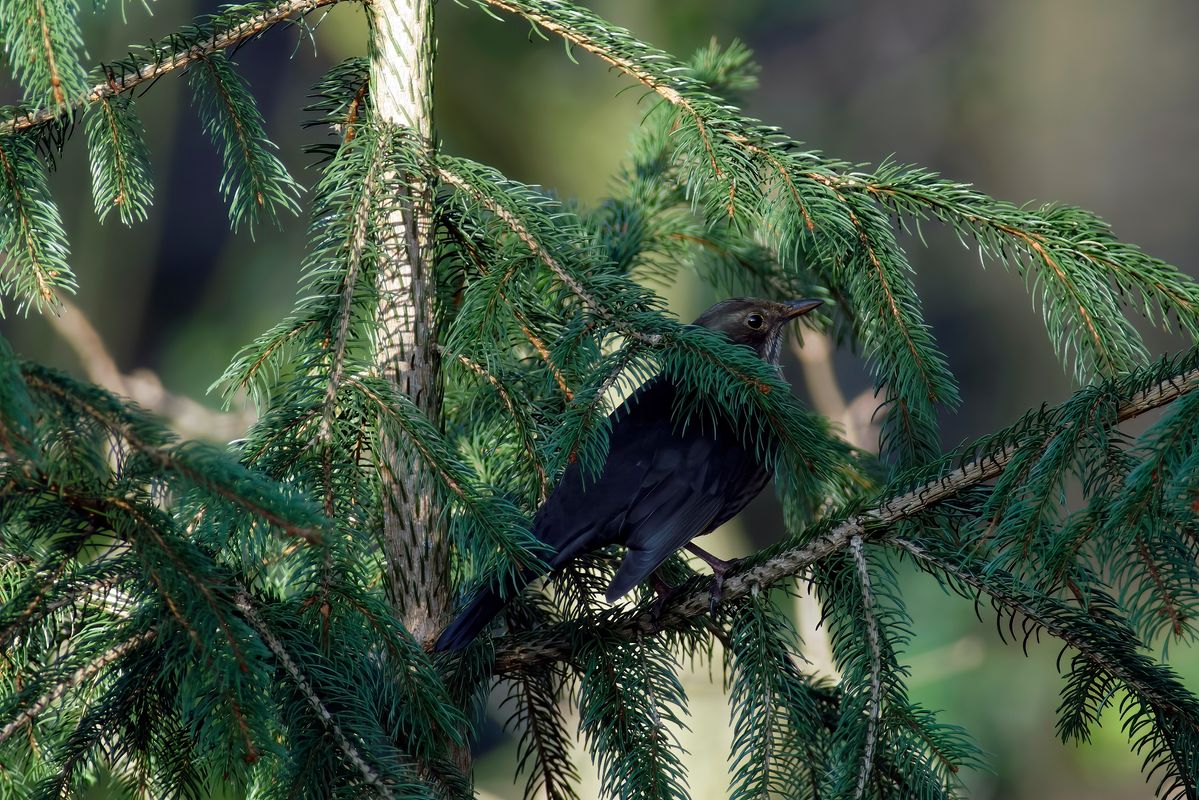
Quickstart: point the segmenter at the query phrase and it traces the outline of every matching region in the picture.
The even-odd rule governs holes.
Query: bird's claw
[[[717,606],[721,598],[723,589],[724,575],[724,571],[714,571],[713,579],[709,599],[709,614],[714,617],[716,613]]]
[[[673,587],[664,581],[656,571],[650,575],[651,585],[657,595],[650,607],[650,611],[652,618],[656,621],[659,619],[667,603],[677,592],[677,587]]]
[[[691,542],[686,545],[686,549],[699,557],[709,565],[713,573],[713,580],[710,593],[709,612],[714,617],[717,605],[721,599],[725,575],[734,562],[720,559]]]

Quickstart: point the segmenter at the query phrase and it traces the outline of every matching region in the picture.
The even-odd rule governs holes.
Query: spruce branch
[[[604,429],[609,411],[607,395],[633,363],[642,356],[640,343],[633,342],[610,357],[599,372],[599,378],[579,388],[578,392],[572,395],[566,407],[563,422],[554,438],[554,452],[558,452],[567,464],[579,460],[590,474],[598,474],[602,464],[600,451],[595,440]]]
[[[22,368],[25,380],[31,389],[47,394],[79,411],[119,436],[165,473],[173,473],[258,517],[286,534],[312,543],[319,542],[323,524],[314,513],[286,497],[284,490],[237,464],[215,449],[195,442],[172,446],[165,446],[173,437],[165,428],[139,410],[131,409],[109,393],[94,387],[84,387],[51,370],[26,363]]]
[[[561,369],[556,362],[545,341],[532,330],[532,323],[520,308],[506,297],[502,289],[496,291],[498,296],[509,307],[522,333],[551,373],[561,393],[568,402],[573,400],[574,394]],[[465,251],[474,265],[484,277],[489,273],[488,267],[475,243],[469,239],[465,233],[452,217],[446,215],[442,218],[442,222],[455,242]]]
[[[130,597],[117,588],[129,580],[129,563],[127,559],[99,557],[78,573],[63,577],[72,559],[59,556],[28,576],[26,587],[36,587],[23,608],[15,614],[10,610],[0,616],[0,649],[7,649],[27,630],[40,621],[49,618],[60,610],[99,599],[98,605],[116,613],[131,604]]]
[[[46,175],[36,154],[34,143],[29,136],[0,136],[0,293],[16,295],[20,308],[54,309],[59,291],[73,291],[76,285],[69,263],[69,247],[60,214],[49,192]]]
[[[1142,652],[1134,633],[1113,612],[1114,602],[1099,594],[1093,594],[1079,610],[1059,600],[1036,593],[1002,570],[991,570],[962,552],[941,553],[910,539],[896,536],[887,542],[928,568],[946,575],[978,593],[987,595],[1001,612],[1024,617],[1026,642],[1032,628],[1045,630],[1078,653],[1070,678],[1082,677],[1087,684],[1105,674],[1116,680],[1131,696],[1120,703],[1120,713],[1135,753],[1145,752],[1144,768],[1150,778],[1159,768],[1165,772],[1157,787],[1158,796],[1175,797],[1180,787],[1191,798],[1199,785],[1199,762],[1195,761],[1199,738],[1199,702],[1170,669],[1155,663]],[[1068,683],[1062,710],[1069,711],[1070,700],[1088,696],[1085,688]],[[1066,734],[1074,730],[1064,720],[1059,729]],[[1078,659],[1088,662],[1088,670],[1079,670]],[[1107,690],[1118,688],[1109,683]]]
[[[128,96],[101,97],[91,108],[85,117],[91,165],[94,203],[97,216],[101,221],[115,208],[121,221],[126,225],[145,220],[153,198],[151,171],[142,123],[134,110],[132,101]]]
[[[76,0],[0,0],[0,42],[19,84],[24,87],[26,97],[33,102],[45,102],[61,110],[85,88],[86,75],[75,54],[83,45],[77,19],[78,7]]]
[[[733,568],[723,582],[721,598],[726,603],[769,587],[782,580],[798,575],[812,565],[845,548],[855,535],[871,540],[886,539],[889,528],[1003,473],[1018,448],[1008,443],[951,469],[848,519],[827,525],[827,530],[804,542],[789,545],[741,560],[742,568]],[[685,629],[709,611],[712,579],[690,581],[659,608],[609,614],[599,626],[605,635],[625,640],[669,630]],[[572,659],[578,646],[595,633],[591,629],[565,624],[541,632],[508,636],[497,641],[495,649],[495,674],[502,674],[547,661]],[[1164,406],[1199,387],[1199,367],[1192,366],[1135,392],[1118,407],[1115,422],[1124,422]]]
[[[1116,241],[1106,223],[1087,211],[1069,207],[1024,208],[990,198],[966,184],[950,181],[927,171],[910,167],[881,168],[878,175],[849,175],[838,178],[845,191],[866,192],[898,211],[917,212],[921,209],[960,231],[963,224],[981,233],[980,243],[993,252],[1000,249],[985,235],[987,231],[1009,239],[1045,264],[1065,284],[1074,300],[1081,300],[1061,264],[1084,264],[1108,276],[1119,288],[1141,294],[1146,315],[1151,322],[1165,321],[1167,312],[1174,312],[1181,327],[1193,337],[1199,336],[1199,289],[1194,282],[1160,260],[1152,258],[1133,245]],[[1093,318],[1083,307],[1078,308],[1084,327],[1099,348],[1105,347],[1099,327],[1109,322]]]
[[[168,47],[152,46],[144,62],[138,58],[103,67],[106,78],[92,86],[85,95],[65,97],[66,105],[30,110],[0,124],[0,136],[22,131],[62,117],[71,110],[122,94],[177,70],[188,67],[196,61],[260,35],[275,25],[345,0],[283,0],[279,2],[256,2],[235,6],[168,40]]]
[[[131,637],[101,654],[78,669],[28,706],[0,729],[0,743],[23,726],[32,721],[44,710],[71,690],[91,680],[107,667],[135,648],[153,641],[157,634],[156,630],[146,630]]]
[[[276,221],[280,211],[299,212],[298,198],[301,188],[272,149],[276,147],[267,137],[262,116],[246,82],[238,75],[230,59],[219,50],[198,60],[191,70],[191,83],[195,105],[205,130],[221,150],[224,169],[219,188],[229,207],[229,219],[234,230],[247,221],[251,231],[263,214]]]
[[[728,616],[719,620],[705,619],[706,627],[723,643],[733,740],[729,761],[731,771],[730,800],[752,800],[765,797],[820,797],[819,778],[827,766],[827,730],[811,691],[818,679],[800,670],[798,657],[792,655],[802,647],[795,629],[765,593],[736,602],[726,609]]]
[[[367,761],[358,748],[347,736],[338,721],[317,693],[304,673],[281,642],[262,619],[248,593],[241,591],[236,596],[236,605],[246,620],[258,634],[287,674],[292,683],[304,697],[318,718],[326,728],[343,754],[368,784],[372,786],[381,796],[390,800],[394,795],[378,770]]]
[[[1194,631],[1199,573],[1193,528],[1198,507],[1189,492],[1178,492],[1173,488],[1196,480],[1195,462],[1199,451],[1199,395],[1192,394],[1174,404],[1161,420],[1135,442],[1131,457],[1121,464],[1121,479],[1114,480],[1116,496],[1102,506],[1103,519],[1096,540],[1114,545],[1107,554],[1102,545],[1092,549],[1113,583],[1129,588],[1123,599],[1129,611],[1129,623],[1147,641],[1154,641],[1163,628],[1179,638]]]
[[[350,329],[354,318],[355,296],[372,232],[374,208],[377,198],[377,186],[383,168],[390,156],[385,146],[373,142],[372,152],[368,153],[360,195],[348,198],[350,205],[345,214],[351,221],[346,232],[348,241],[339,244],[344,253],[346,266],[331,349],[329,373],[319,434],[326,448],[332,448],[332,427],[338,392],[344,375],[347,348],[350,342]]]
[[[505,726],[519,728],[517,774],[528,771],[524,794],[525,800],[543,796],[548,800],[580,800],[574,786],[578,781],[577,770],[571,762],[567,746],[570,738],[566,733],[560,698],[567,686],[565,670],[559,665],[543,665],[531,671],[510,676],[510,695],[501,703],[501,708],[511,705],[512,710]]]
[[[369,402],[382,420],[381,429],[400,446],[410,448],[430,474],[455,500],[473,523],[475,535],[486,538],[488,560],[482,571],[501,577],[523,569],[539,569],[544,567],[538,556],[545,547],[528,532],[526,522],[517,510],[502,498],[485,491],[467,466],[458,460],[452,449],[411,400],[386,381],[349,376],[345,379],[348,386]],[[392,481],[398,477],[386,475],[391,466],[383,463],[378,468]]]
[[[39,465],[41,460],[40,447],[36,444],[37,432],[35,422],[38,411],[22,379],[19,364],[5,339],[0,336],[0,452],[17,456]]]
[[[465,355],[460,354],[456,359],[474,373],[485,380],[493,387],[510,416],[519,421],[517,427],[528,461],[536,470],[538,479],[538,499],[541,504],[548,496],[550,490],[549,479],[538,455],[536,442],[530,433],[531,425],[525,409],[516,403],[512,393],[499,379],[482,365]]]
[[[443,166],[439,166],[438,175],[442,181],[460,190],[468,193],[506,224],[511,230],[528,248],[531,254],[553,272],[572,293],[583,303],[587,310],[606,322],[620,324],[612,311],[598,301],[576,277],[570,274],[548,250],[541,244],[522,220],[499,200],[501,193],[481,189],[461,175]],[[618,327],[621,332],[638,341],[652,346],[660,343],[663,338],[659,335]]]
[[[66,569],[68,564],[67,559],[59,559],[52,569],[48,570],[43,569],[36,572],[30,577],[42,579],[42,583],[21,611],[12,617],[11,621],[0,630],[0,646],[7,649],[15,636],[17,631],[33,619],[51,591]],[[50,612],[42,612],[43,615]]]
[[[337,396],[348,364],[351,369],[364,368],[362,353],[378,295],[372,283],[380,267],[382,245],[378,231],[381,200],[404,190],[400,168],[410,144],[398,131],[366,125],[354,139],[343,141],[333,153],[315,192],[309,232],[309,251],[304,260],[300,297],[292,313],[254,342],[241,350],[217,382],[228,402],[238,390],[247,390],[260,408],[268,408],[271,390],[288,368],[325,376],[320,436],[327,437],[331,433]]]
[[[868,563],[863,552],[863,538],[856,534],[849,540],[849,548],[852,554],[859,585],[863,618],[867,629],[870,657],[869,696],[865,737],[861,760],[854,789],[854,799],[858,800],[864,796],[874,767],[875,751],[878,739],[878,728],[882,710],[882,677],[883,655],[880,640],[879,622],[874,610],[875,603]]]
[[[144,568],[182,629],[188,632],[197,648],[204,649],[205,643],[188,619],[184,595],[176,579],[180,577],[190,584],[220,631],[238,668],[245,673],[250,673],[249,663],[238,634],[230,622],[224,588],[213,575],[200,571],[213,565],[192,543],[173,536],[168,516],[138,499],[91,494],[72,486],[57,484],[46,475],[36,475],[30,490],[53,492],[78,515],[94,524],[97,530],[110,530],[129,540],[138,554]],[[246,753],[255,751],[252,743]]]
[[[1078,379],[1112,375],[1144,364],[1148,355],[1137,331],[1124,314],[1124,304],[1138,306],[1151,322],[1168,328],[1170,315],[1194,339],[1199,339],[1199,284],[1172,267],[1115,238],[1103,220],[1081,209],[1050,206],[1034,209],[992,199],[968,186],[916,167],[884,163],[872,174],[819,155],[712,94],[684,64],[568,0],[476,0],[476,4],[516,14],[584,49],[651,90],[682,115],[686,123],[675,135],[676,159],[684,165],[683,180],[713,214],[719,209],[741,223],[776,231],[777,251],[788,266],[806,252],[834,271],[825,280],[838,293],[843,287],[835,272],[848,251],[900,275],[903,253],[892,248],[884,259],[879,245],[892,235],[888,214],[895,214],[904,226],[932,217],[950,226],[961,238],[974,237],[981,251],[1024,274],[1027,283],[1045,288],[1041,299],[1047,330],[1063,363],[1072,363]],[[884,383],[907,389],[901,399],[910,404],[921,398],[912,382],[922,366],[935,367],[940,354],[922,344],[901,362],[880,354],[875,369],[902,370],[902,374],[882,376]],[[908,318],[903,326],[917,335],[915,306],[877,281],[872,289],[890,297],[880,308],[885,321],[890,304]],[[952,385],[939,376],[931,384],[953,406]],[[759,176],[757,183],[737,183],[731,176],[748,172]],[[848,275],[849,285],[862,285],[858,276]]]
[[[580,683],[578,694],[580,729],[601,777],[601,798],[637,797],[649,800],[684,800],[687,796],[677,737],[666,725],[683,726],[682,717],[686,712],[686,696],[676,675],[674,659],[663,642],[636,638],[626,641],[601,637],[587,642],[580,651]]]

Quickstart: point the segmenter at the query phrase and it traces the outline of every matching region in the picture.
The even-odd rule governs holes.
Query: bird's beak
[[[807,313],[821,305],[823,301],[816,299],[802,299],[798,300],[785,301],[781,304],[787,309],[782,316],[783,321],[788,321],[803,315]]]

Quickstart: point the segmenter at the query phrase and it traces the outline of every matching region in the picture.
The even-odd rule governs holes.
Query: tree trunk
[[[387,228],[379,280],[379,321],[375,359],[382,373],[438,426],[442,393],[435,345],[433,273],[427,260],[431,241],[431,192],[425,176],[409,176],[406,194],[388,199]],[[385,437],[381,444],[380,466],[383,477],[383,537],[388,595],[398,616],[417,640],[427,645],[448,620],[450,608],[449,547],[433,483],[409,451]],[[372,15],[371,85],[374,108],[381,122],[406,127],[432,148],[432,68],[434,53],[432,0],[375,0],[368,6]]]

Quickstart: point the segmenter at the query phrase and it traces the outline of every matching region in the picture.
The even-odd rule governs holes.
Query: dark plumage
[[[606,594],[612,602],[646,579],[673,553],[687,545],[721,574],[723,563],[690,543],[694,537],[708,533],[741,511],[766,486],[770,476],[751,447],[746,447],[729,419],[679,429],[672,417],[677,387],[660,375],[641,385],[612,415],[608,457],[599,476],[588,481],[578,464],[569,466],[555,490],[535,515],[532,532],[554,552],[546,561],[554,571],[581,554],[613,544],[624,544],[628,550]],[[752,348],[760,358],[778,366],[787,323],[821,304],[816,300],[801,300],[780,303],[752,298],[736,298],[717,303],[693,323],[723,333],[732,341]],[[438,638],[436,650],[459,649],[470,642],[504,606],[497,586],[480,592]],[[514,578],[504,594],[510,597],[538,576],[528,571]]]

